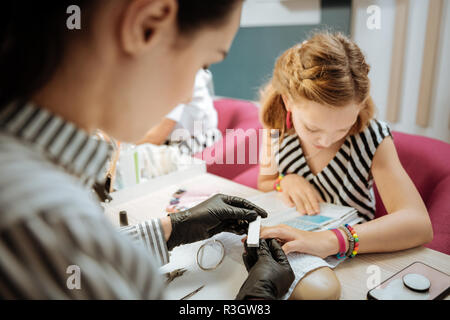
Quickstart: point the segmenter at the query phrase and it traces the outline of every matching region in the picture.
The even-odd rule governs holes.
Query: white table
[[[118,196],[113,194],[113,200],[106,214],[114,224],[119,225],[119,210],[127,209],[130,225],[153,217],[160,217],[165,215],[165,208],[169,202],[173,193],[181,187],[193,190],[198,186],[207,187],[220,190],[221,193],[248,198],[262,193],[260,191],[238,184],[226,179],[207,173],[202,170],[193,171],[174,175],[163,182],[150,183],[146,186],[139,186],[130,192],[122,193]],[[342,285],[341,299],[365,299],[368,289],[367,282],[373,274],[374,266],[380,270],[381,282],[415,261],[421,261],[450,275],[450,256],[424,247],[418,247],[393,253],[371,254],[362,254],[337,266],[335,272]],[[243,265],[238,266],[229,262],[223,266],[229,268],[236,274],[242,272],[241,278],[245,278],[246,274],[243,270]],[[215,297],[207,296],[207,291],[202,290],[195,297],[199,299],[210,299]],[[227,285],[226,278],[216,282],[217,285]],[[450,299],[449,295],[446,299]]]

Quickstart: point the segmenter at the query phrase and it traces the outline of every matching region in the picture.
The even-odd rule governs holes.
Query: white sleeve
[[[181,105],[176,106],[170,113],[166,115],[166,118],[168,118],[174,121],[179,122],[180,122],[181,119],[183,115],[184,109],[187,106],[183,104],[179,104]]]
[[[211,128],[216,128],[218,124],[218,118],[217,113],[214,107],[211,89],[212,77],[209,71],[201,70],[197,73],[196,77],[193,95],[191,102],[187,104],[180,104],[172,111],[166,117],[177,122],[178,126],[186,129],[193,133],[194,129],[194,121],[201,121],[202,123],[203,130]]]

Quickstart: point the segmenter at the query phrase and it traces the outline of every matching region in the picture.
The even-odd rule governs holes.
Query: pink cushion
[[[245,185],[252,188],[257,189],[257,180],[259,173],[259,165],[255,165],[237,176],[233,179],[234,182]]]
[[[214,105],[216,110],[218,114],[218,127],[221,132],[225,134],[226,129],[230,129],[241,128],[245,129],[252,128],[258,129],[261,128],[258,116],[259,109],[256,105],[249,101],[225,98],[214,101]]]
[[[428,210],[433,227],[434,234],[434,238],[432,242],[426,246],[445,253],[450,254],[450,149],[450,145],[441,141],[421,136],[413,135],[393,131],[394,141],[401,163],[417,188]],[[377,191],[375,185],[376,207],[376,218],[386,214],[386,210]]]
[[[404,168],[411,178],[421,195],[426,204],[434,192],[435,186],[447,177],[450,177],[450,145],[441,141],[421,136],[413,135],[397,132],[393,132],[394,142],[401,162]],[[385,215],[386,211],[381,201],[377,201],[377,216]],[[377,191],[377,200],[380,199]]]
[[[434,191],[426,203],[427,207],[433,227],[434,237],[432,242],[426,245],[426,247],[448,254],[450,254],[450,222],[449,218],[450,214],[450,176],[445,177],[439,184],[435,186]]]
[[[219,117],[218,128],[223,133],[224,138],[212,146],[195,155],[195,157],[205,160],[207,164],[207,172],[231,179],[255,165],[259,162],[259,157],[260,135],[259,129],[262,127],[258,119],[258,107],[252,103],[247,101],[232,99],[221,99],[214,102]]]

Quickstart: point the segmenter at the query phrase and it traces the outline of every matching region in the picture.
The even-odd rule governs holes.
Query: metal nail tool
[[[175,279],[181,276],[188,270],[184,268],[178,268],[180,269],[176,269],[170,272],[166,273],[167,279],[166,284],[170,283]]]
[[[180,299],[180,300],[184,300],[188,299],[197,293],[204,288],[204,285],[202,285],[202,286],[190,293]]]

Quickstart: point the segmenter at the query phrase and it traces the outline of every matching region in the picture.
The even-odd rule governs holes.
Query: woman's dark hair
[[[177,20],[180,33],[190,33],[203,27],[208,26],[216,26],[222,24],[227,18],[232,10],[239,3],[241,3],[245,0],[178,0],[179,7]]]
[[[96,10],[100,10],[102,1],[111,1],[109,0],[13,0],[0,3],[0,110],[12,101],[19,100],[27,100],[50,80],[62,60],[68,39],[71,31],[66,27],[66,20],[70,16],[66,11],[70,5],[77,5],[81,9],[82,19],[82,29],[78,32],[88,32]],[[202,27],[219,25],[224,22],[240,0],[177,0],[179,5],[177,20],[178,28],[181,34],[191,34]]]

